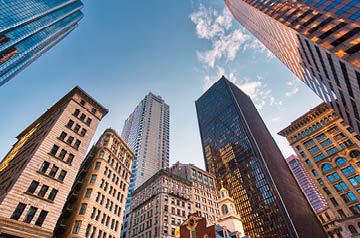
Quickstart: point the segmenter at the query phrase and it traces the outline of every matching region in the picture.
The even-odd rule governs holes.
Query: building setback
[[[191,181],[183,178],[167,170],[161,169],[142,185],[133,192],[133,196],[131,204],[131,211],[128,219],[129,225],[127,231],[128,232],[127,237],[136,238],[148,238],[152,237],[163,238],[174,237],[175,235],[176,227],[179,227],[186,219],[191,212],[192,203],[191,198]]]
[[[236,20],[251,32],[303,82],[310,88],[353,128],[360,134],[360,118],[359,114],[360,106],[360,69],[360,26],[359,21],[360,13],[358,1],[348,0],[339,1],[335,0],[294,1],[246,0],[224,0]]]
[[[28,127],[17,137],[18,141],[2,161],[0,165],[0,237],[20,237],[24,238],[51,237],[53,231],[81,163],[98,124],[108,111],[87,94],[80,87],[76,87],[67,94]]]
[[[327,208],[328,206],[326,201],[322,194],[319,191],[311,177],[309,175],[301,161],[299,160],[297,156],[293,155],[292,155],[285,159],[296,180],[309,202],[312,208],[315,213],[319,212]]]
[[[297,119],[278,134],[286,137],[303,164],[307,172],[311,177],[327,201],[329,208],[325,211],[318,214],[319,218],[330,237],[349,237],[354,234],[358,234],[360,230],[359,224],[360,220],[360,158],[360,138],[352,128],[346,125],[342,119],[326,104],[322,103],[302,116]]]
[[[179,161],[170,167],[171,172],[180,176],[192,182],[191,193],[192,206],[191,211],[192,213],[196,213],[198,216],[206,218],[206,219],[209,224],[213,224],[217,221],[220,214],[219,210],[217,188],[215,182],[215,177],[211,174],[197,167],[192,164],[181,164]]]
[[[9,1],[1,1],[0,9],[0,86],[1,86],[30,64],[64,38],[75,28],[83,16],[81,9],[84,5],[78,0],[59,0],[55,1],[39,0],[30,0],[26,1],[20,0],[13,0]]]
[[[223,77],[209,88],[196,102],[196,106],[205,161],[206,170],[215,175],[218,184],[222,179],[225,188],[229,191],[230,195],[234,200],[237,211],[241,217],[245,233],[253,237],[326,237],[320,223],[313,212],[308,202],[298,186],[283,157],[261,118],[250,98],[237,87]]]
[[[126,206],[125,217],[123,225],[123,233],[122,237],[126,238],[127,218],[131,202],[132,192],[155,174],[158,170],[168,168],[169,164],[169,107],[162,98],[151,93],[149,93],[138,105],[133,112],[127,119],[124,124],[122,135],[124,139],[135,153],[135,157],[133,165],[131,169],[132,174],[128,196],[126,202]]]
[[[95,146],[90,150],[82,164],[70,193],[61,214],[54,232],[54,237],[64,238],[67,237],[105,237],[112,238],[119,237],[125,206],[125,202],[129,186],[129,182],[131,174],[130,169],[133,161],[134,155],[132,151],[113,129],[106,129],[99,139]]]

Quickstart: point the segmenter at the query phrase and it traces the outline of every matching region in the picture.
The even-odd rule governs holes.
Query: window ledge
[[[28,192],[23,192],[26,194],[37,198],[48,202],[50,203],[54,203],[54,201],[49,200],[43,197],[41,197],[32,193]]]
[[[53,177],[40,171],[35,171],[38,173],[53,180],[58,182],[62,183],[64,182],[60,180],[55,178],[56,177]]]
[[[67,128],[78,135],[82,137],[86,136],[84,135],[83,135],[78,132],[77,132],[70,127],[71,126],[65,125],[66,129]]]
[[[78,148],[77,148],[71,144],[59,137],[56,138],[61,141],[67,145],[73,148],[78,151]]]
[[[54,158],[70,166],[72,166],[72,164],[70,163],[68,163],[60,158],[53,155],[54,154],[49,153],[47,154]]]

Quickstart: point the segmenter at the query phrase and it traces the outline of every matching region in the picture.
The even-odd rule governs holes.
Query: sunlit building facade
[[[319,212],[323,210],[328,207],[325,199],[318,189],[309,175],[301,161],[294,155],[292,155],[285,159],[287,163],[300,187],[304,193],[310,204],[315,213]]]
[[[51,237],[56,224],[84,157],[98,124],[108,111],[91,97],[78,87],[75,87],[22,132],[18,135],[18,141],[2,161],[0,165],[0,237],[25,238]]]
[[[225,0],[226,4],[236,19],[253,34],[301,80],[305,83],[324,101],[336,111],[343,119],[360,134],[360,118],[359,114],[360,106],[360,26],[359,22],[360,12],[360,2],[356,0],[310,0],[306,1],[260,0]]]
[[[350,127],[326,104],[322,103],[302,116],[297,119],[279,133],[280,135],[285,136],[303,164],[307,172],[327,201],[329,208],[323,212],[321,212],[318,216],[330,237],[351,237],[360,234],[360,136]]]
[[[77,237],[100,237],[117,238],[119,237],[125,206],[125,201],[129,187],[130,171],[134,155],[132,151],[113,129],[106,129],[97,142],[88,153],[81,166],[63,209],[54,232],[54,238]]]
[[[123,234],[126,235],[127,217],[131,201],[132,192],[146,181],[158,171],[169,167],[169,107],[161,97],[153,94],[154,93],[149,93],[137,106],[135,109],[126,120],[122,132],[122,137],[134,152],[135,154],[134,162],[131,169],[132,175],[130,181],[130,186],[128,196],[126,202],[126,207],[125,218],[123,226]]]
[[[244,230],[246,234],[252,237],[326,237],[325,233],[308,202],[291,173],[282,155],[261,118],[250,98],[235,85],[223,77],[209,88],[196,102],[196,106],[205,161],[206,169],[215,175],[218,184],[223,181],[224,186],[229,192],[234,201],[236,209],[242,220]]]
[[[13,0],[9,1],[2,1],[0,5],[0,86],[7,82],[19,72],[43,54],[70,33],[77,25],[83,16],[81,9],[84,5],[78,0],[56,0],[52,1],[42,0]]]

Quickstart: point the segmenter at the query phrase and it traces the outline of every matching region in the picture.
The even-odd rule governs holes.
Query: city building
[[[310,176],[306,170],[304,166],[297,156],[293,155],[292,155],[285,159],[296,180],[298,184],[308,200],[312,208],[315,213],[319,212],[327,208],[328,206],[326,201],[322,194],[321,194]]]
[[[198,216],[205,217],[210,224],[214,223],[218,220],[220,213],[219,209],[218,200],[217,188],[215,183],[215,179],[213,175],[199,168],[192,164],[181,164],[179,161],[170,167],[171,172],[180,176],[192,182],[191,195],[191,200],[193,201],[191,211],[196,212]]]
[[[161,169],[165,169],[169,167],[169,107],[162,98],[151,93],[149,93],[137,106],[125,122],[123,127],[122,136],[136,155],[131,169],[132,175],[130,181],[130,186],[128,196],[126,202],[126,208],[123,226],[123,233],[122,237],[125,238],[127,224],[127,218],[131,202],[132,192],[146,181]]]
[[[56,224],[81,164],[98,124],[108,111],[87,94],[80,87],[76,87],[67,94],[18,135],[17,142],[3,160],[0,165],[0,237],[26,238],[51,237]]]
[[[218,185],[222,180],[224,186],[229,192],[235,203],[236,209],[241,218],[245,232],[248,236],[265,238],[272,237],[327,237],[319,221],[313,212],[308,202],[291,173],[282,155],[256,109],[250,98],[235,85],[223,77],[214,84],[196,101],[196,106],[205,161],[206,170],[215,175]]]
[[[148,238],[153,237],[162,238],[175,237],[176,229],[186,220],[192,209],[191,192],[192,182],[165,169],[161,169],[134,191],[131,204],[131,210],[129,214],[128,221],[127,237],[136,238]]]
[[[236,20],[250,31],[302,81],[308,86],[339,115],[360,134],[360,118],[359,114],[360,106],[360,37],[360,26],[359,22],[360,12],[360,3],[356,0],[334,0],[284,1],[260,0],[256,1],[250,0],[224,0]]]
[[[83,16],[81,9],[83,5],[80,0],[59,0],[55,1],[39,0],[31,0],[27,1],[19,0],[13,0],[11,1],[3,1],[0,6],[0,86],[7,82],[18,73],[30,64],[64,38],[75,28]]]
[[[330,237],[349,237],[360,232],[360,136],[350,127],[326,104],[322,103],[294,121],[287,127],[280,132],[279,135],[286,137],[303,164],[307,172],[311,177],[327,201],[329,208],[324,212],[318,215]]]
[[[53,237],[65,238],[66,237],[101,237],[116,238],[120,236],[120,231],[123,218],[123,213],[125,209],[125,201],[129,187],[129,183],[131,174],[130,170],[134,158],[134,154],[128,146],[117,134],[113,129],[106,129],[97,142],[88,153],[82,164],[57,224]]]

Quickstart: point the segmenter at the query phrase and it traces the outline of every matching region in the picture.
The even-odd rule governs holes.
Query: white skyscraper
[[[125,122],[122,133],[122,136],[133,150],[135,154],[135,159],[132,168],[132,176],[130,181],[129,198],[131,198],[130,193],[142,184],[159,170],[169,166],[169,107],[160,96],[149,93],[139,104]]]

